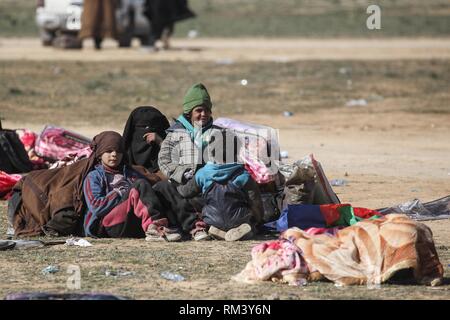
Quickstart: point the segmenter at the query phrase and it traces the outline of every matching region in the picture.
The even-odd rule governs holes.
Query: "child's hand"
[[[123,197],[129,193],[129,189],[131,189],[127,186],[119,186],[121,187],[117,187],[113,189],[116,192],[122,197]]]

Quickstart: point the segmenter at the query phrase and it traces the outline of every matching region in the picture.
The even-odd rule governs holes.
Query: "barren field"
[[[348,180],[348,185],[334,188],[342,202],[374,209],[397,204],[417,198],[424,202],[450,195],[450,75],[449,40],[411,40],[403,42],[356,42],[313,41],[255,40],[237,43],[218,40],[191,43],[174,41],[175,48],[189,48],[151,54],[140,52],[137,47],[122,51],[109,46],[103,52],[94,52],[89,46],[78,53],[38,47],[36,40],[0,39],[0,113],[5,128],[28,128],[38,132],[48,123],[64,126],[91,137],[104,129],[122,131],[129,112],[138,105],[155,105],[170,117],[175,117],[181,110],[180,104],[185,90],[195,81],[203,81],[210,90],[214,105],[212,114],[269,125],[279,130],[281,149],[289,152],[288,163],[311,153],[321,162],[328,179],[342,178]],[[0,261],[0,298],[11,292],[28,291],[66,291],[67,266],[78,265],[81,269],[81,292],[106,292],[138,299],[400,299],[450,299],[450,220],[426,222],[432,229],[441,262],[445,267],[446,285],[439,287],[387,284],[373,290],[362,287],[339,288],[328,282],[314,283],[298,288],[280,284],[243,285],[230,280],[231,276],[242,270],[250,258],[250,248],[265,239],[232,243],[219,242],[146,243],[142,240],[89,239],[94,244],[91,248],[68,247],[63,245],[19,251],[2,251]],[[186,281],[174,282],[163,279],[159,274],[164,271],[176,272],[186,277]],[[0,202],[0,234],[6,231],[6,202]],[[41,270],[48,265],[59,265],[60,271],[53,275],[42,276]],[[134,272],[127,276],[106,276],[105,270],[120,270]],[[367,106],[346,106],[351,99],[365,99]],[[293,111],[293,117],[283,117],[283,111]],[[241,85],[241,79],[248,79],[247,86]]]

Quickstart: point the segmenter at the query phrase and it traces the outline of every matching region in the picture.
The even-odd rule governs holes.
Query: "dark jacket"
[[[259,224],[262,222],[263,206],[258,186],[241,164],[225,164],[221,165],[207,164],[203,168],[198,171],[193,179],[189,180],[186,184],[180,186],[176,189],[183,197],[190,198],[202,192],[205,204],[202,210],[203,219],[209,225],[213,225],[218,228],[226,231],[243,223]]]

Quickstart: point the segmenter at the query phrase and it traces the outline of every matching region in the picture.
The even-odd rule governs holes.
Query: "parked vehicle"
[[[37,0],[36,17],[36,22],[39,28],[41,41],[44,46],[50,46],[55,44],[55,39],[58,37],[66,38],[65,43],[71,43],[76,45],[76,41],[66,41],[71,38],[76,39],[81,27],[81,16],[83,8],[83,0]],[[132,39],[136,37],[140,39],[142,45],[148,45],[150,34],[150,27],[147,19],[143,12],[144,8],[144,0],[120,0],[116,13],[118,34],[118,42],[120,47],[127,47],[131,46]],[[78,46],[81,47],[81,41]]]

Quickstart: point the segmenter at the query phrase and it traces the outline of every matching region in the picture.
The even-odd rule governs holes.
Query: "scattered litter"
[[[289,111],[284,111],[283,114],[285,117],[289,117],[293,116],[293,113]]]
[[[280,154],[281,158],[288,158],[288,151],[281,151]]]
[[[225,65],[230,65],[235,63],[235,61],[233,59],[229,58],[225,58],[221,59],[218,59],[216,60],[216,64]]]
[[[198,31],[196,30],[191,30],[189,31],[187,36],[192,39],[198,37]]]
[[[346,104],[347,107],[360,106],[367,106],[367,100],[363,99],[350,99]]]
[[[272,60],[274,62],[281,63],[285,63],[289,62],[289,58],[284,56],[280,56],[278,57],[273,57]]]
[[[19,250],[33,248],[40,248],[46,246],[54,245],[63,244],[66,242],[64,241],[57,240],[51,241],[46,241],[46,242],[39,240],[0,240],[0,250],[17,249]]]
[[[185,279],[185,278],[179,274],[166,271],[165,271],[160,274],[164,279],[177,282],[186,280]]]
[[[73,246],[88,247],[93,245],[88,241],[84,239],[71,238],[66,240],[65,244],[69,246]]]
[[[131,271],[113,270],[106,270],[105,273],[106,276],[111,276],[115,277],[119,276],[131,276],[135,275],[135,272]]]
[[[347,180],[341,179],[332,179],[330,182],[331,186],[344,186],[348,184]]]
[[[450,195],[439,199],[424,203],[422,203],[419,199],[415,199],[395,206],[377,209],[375,210],[383,214],[399,213],[403,213],[412,219],[419,221],[431,220],[448,219],[450,218]]]
[[[248,80],[246,79],[242,79],[240,82],[241,85],[243,86],[247,86],[248,82]]]
[[[59,267],[58,266],[50,265],[46,267],[47,268],[42,269],[42,274],[46,275],[51,274],[57,273],[59,271]]]
[[[39,240],[13,240],[15,243],[15,249],[24,249],[31,248],[44,247],[45,245],[45,243]]]
[[[346,74],[350,72],[351,70],[344,67],[340,67],[342,68],[339,68],[339,73],[342,74]]]
[[[2,251],[10,249],[14,249],[15,245],[15,243],[14,241],[2,240],[0,242],[0,251]]]
[[[15,244],[13,248],[16,249],[22,249],[35,248],[44,247],[45,245],[46,244],[42,241],[38,240],[10,240],[15,243]]]
[[[62,73],[62,69],[59,67],[54,67],[53,66],[52,71],[54,75],[58,75]]]
[[[347,89],[352,89],[352,80],[349,80],[348,78],[347,83]]]

